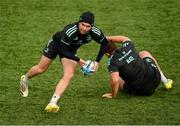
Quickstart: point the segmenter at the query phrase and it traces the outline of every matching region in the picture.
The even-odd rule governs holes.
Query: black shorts
[[[147,66],[152,73],[153,77],[154,78],[156,79],[154,80],[160,80],[161,79],[160,74],[158,67],[155,62],[154,60],[149,57],[145,57],[144,59],[143,57],[143,61],[147,64]]]
[[[48,43],[43,50],[43,55],[51,59],[55,59],[58,54],[60,59],[64,57],[65,57],[62,53],[60,47],[61,46],[60,43],[56,42],[51,39],[51,40],[48,41]],[[69,50],[73,53],[74,53],[74,56],[76,54],[76,50],[71,50],[73,49]]]
[[[148,67],[147,71],[151,76],[148,77],[150,78],[146,78],[145,81],[146,83],[147,81],[146,86],[142,86],[144,87],[144,92],[141,93],[144,95],[152,95],[157,87],[159,86],[161,78],[159,70],[157,65],[156,65],[154,60],[149,57],[145,57],[144,59],[143,57],[143,60],[147,66]]]
[[[160,73],[160,72],[157,65],[156,64],[154,60],[149,57],[145,57],[144,59],[143,57],[143,60],[147,65],[149,68],[149,69],[152,73],[152,74],[154,81],[160,83],[161,78]],[[160,84],[156,85],[155,87],[159,85]]]

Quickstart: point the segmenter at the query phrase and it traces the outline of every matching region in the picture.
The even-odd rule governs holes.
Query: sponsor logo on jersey
[[[124,55],[117,60],[121,61],[129,55],[132,51],[133,50],[129,50],[128,52],[123,51],[122,54]]]
[[[134,57],[132,56],[131,56],[127,58],[126,61],[129,65],[133,60],[134,62]]]

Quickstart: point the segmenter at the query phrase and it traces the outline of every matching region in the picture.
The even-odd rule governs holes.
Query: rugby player
[[[46,107],[45,110],[48,112],[56,112],[59,110],[59,106],[57,104],[58,101],[61,96],[65,90],[68,86],[71,80],[74,75],[78,64],[82,67],[85,63],[85,61],[77,56],[76,53],[79,48],[83,45],[88,43],[94,40],[101,45],[95,61],[95,70],[97,71],[99,64],[99,63],[105,52],[106,47],[107,49],[108,42],[102,31],[94,25],[94,21],[95,17],[93,13],[89,11],[83,13],[80,17],[78,22],[75,22],[64,27],[64,29],[54,34],[52,38],[48,43],[43,51],[42,57],[41,58],[38,64],[30,68],[28,72],[24,75],[21,76],[20,82],[20,86],[19,90],[23,97],[27,97],[28,95],[28,80],[35,76],[39,74],[41,74],[46,71],[53,60],[54,59],[55,59],[58,54],[63,67],[63,76],[60,80],[57,85],[54,93],[49,103]]]
[[[147,96],[152,95],[160,83],[160,81],[162,81],[166,89],[169,90],[172,88],[173,80],[169,79],[167,79],[161,70],[155,58],[147,51],[142,51],[138,53],[133,43],[128,37],[122,36],[108,36],[106,37],[109,43],[109,48],[106,54],[106,55],[110,57],[110,59],[108,65],[108,69],[110,73],[110,78],[111,92],[105,94],[101,96],[107,98],[112,98],[117,96],[118,90],[123,90],[128,93],[134,95],[140,95]],[[117,46],[113,43],[116,42],[122,43],[122,47],[121,48],[117,48]]]

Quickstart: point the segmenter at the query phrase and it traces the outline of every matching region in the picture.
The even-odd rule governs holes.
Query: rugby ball
[[[84,63],[86,64],[82,67],[82,71],[84,75],[91,75],[95,72],[94,65],[95,65],[93,61],[89,60],[88,60]]]

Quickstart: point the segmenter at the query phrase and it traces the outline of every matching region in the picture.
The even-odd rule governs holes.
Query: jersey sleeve
[[[91,34],[93,39],[94,40],[98,43],[102,45],[101,46],[100,48],[97,56],[96,59],[97,62],[101,62],[100,61],[105,53],[108,47],[108,42],[106,38],[101,30],[94,26],[93,26],[91,30]]]
[[[73,37],[75,33],[76,35],[77,29],[77,25],[75,25],[69,26],[69,25],[65,27],[62,32],[61,38],[61,42],[67,46],[69,46],[73,41]]]
[[[119,72],[118,65],[117,67],[116,63],[111,60],[113,59],[110,59],[108,64],[108,68],[109,72]]]
[[[98,28],[94,26],[93,26],[91,30],[92,35],[93,39],[97,42],[100,43],[104,40],[102,39],[105,39],[105,37],[102,31]]]
[[[136,51],[135,47],[132,41],[128,40],[127,40],[122,43],[122,47]]]

